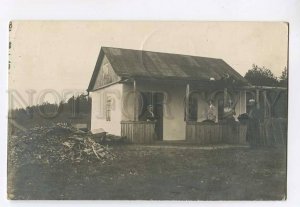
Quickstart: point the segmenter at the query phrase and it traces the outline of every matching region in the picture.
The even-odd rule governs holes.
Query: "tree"
[[[279,84],[279,82],[277,78],[272,72],[271,70],[264,67],[258,67],[257,65],[253,64],[252,67],[252,69],[248,70],[244,77],[248,80],[251,84],[259,86],[278,86]]]
[[[81,113],[90,113],[91,109],[91,98],[86,96],[87,95],[82,94],[76,97],[73,96],[69,99],[68,100],[66,104],[66,107],[68,111],[73,113],[74,112],[78,114]]]
[[[286,66],[282,72],[281,76],[279,78],[279,82],[280,86],[287,87],[288,83],[288,73],[287,68]]]

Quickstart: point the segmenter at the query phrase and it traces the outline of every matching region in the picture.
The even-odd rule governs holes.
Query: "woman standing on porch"
[[[148,105],[147,107],[147,111],[145,112],[143,116],[143,120],[150,121],[155,121],[156,119],[155,115],[153,111],[153,107],[152,105]]]
[[[209,105],[210,103],[209,108],[207,114],[207,119],[215,122],[216,120],[216,109],[214,105],[213,106],[213,102],[211,99],[209,102]]]

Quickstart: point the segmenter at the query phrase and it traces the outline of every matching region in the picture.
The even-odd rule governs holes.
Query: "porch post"
[[[136,81],[135,79],[133,83],[134,97],[134,111],[133,109],[134,117],[134,121],[138,121],[138,105],[137,100],[138,102],[137,94]]]
[[[228,105],[228,89],[226,88],[224,88],[224,104],[223,102],[224,107],[227,107]]]
[[[268,111],[267,100],[267,95],[266,90],[263,91],[264,103],[264,118],[267,118],[268,116],[268,112],[267,109]]]
[[[189,98],[190,90],[190,86],[188,83],[186,86],[186,97],[185,112],[185,118],[186,122],[189,121]]]
[[[256,89],[256,106],[258,110],[260,108],[259,97],[259,89]]]

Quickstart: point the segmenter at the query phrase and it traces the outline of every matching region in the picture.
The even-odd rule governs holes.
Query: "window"
[[[106,101],[106,121],[111,121],[111,112],[112,104],[112,100],[109,96]]]
[[[186,109],[184,112],[185,115],[184,118],[185,121],[197,121],[198,115],[198,95],[194,93],[195,94],[190,94],[189,99],[188,114],[188,118],[186,115]],[[188,119],[188,120],[185,119],[189,118]]]
[[[189,121],[197,121],[198,111],[198,101],[197,96],[190,96],[189,101]]]

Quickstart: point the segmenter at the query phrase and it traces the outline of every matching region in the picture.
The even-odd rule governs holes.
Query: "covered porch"
[[[244,89],[231,84],[227,84],[214,81],[203,82],[195,81],[182,81],[178,84],[172,85],[172,92],[180,94],[181,100],[176,102],[172,98],[170,93],[164,93],[167,89],[169,82],[165,82],[159,91],[156,87],[141,88],[145,86],[145,81],[137,80],[133,80],[131,84],[133,91],[133,115],[131,120],[125,120],[121,122],[121,136],[127,137],[128,141],[132,143],[153,143],[159,140],[164,141],[173,139],[166,136],[166,130],[172,130],[172,119],[168,120],[165,116],[174,108],[179,110],[171,111],[176,128],[175,130],[180,130],[182,134],[182,139],[174,139],[186,142],[206,145],[213,144],[246,144],[246,136],[247,126],[236,122],[238,114],[246,113],[246,93]],[[150,121],[142,120],[140,103],[141,97],[145,100],[145,94],[152,95],[151,103],[154,107],[154,113],[160,113],[160,120]],[[208,122],[207,113],[210,101],[213,101],[216,109],[216,119]],[[228,115],[233,120],[235,122],[227,122]],[[151,80],[152,85],[156,81],[162,83],[158,80]],[[157,98],[157,94],[162,94],[162,98]],[[171,99],[172,101],[168,103],[166,99]],[[174,79],[171,84],[177,83]],[[159,100],[159,103],[154,101],[152,100]],[[147,102],[143,100],[145,105]]]

